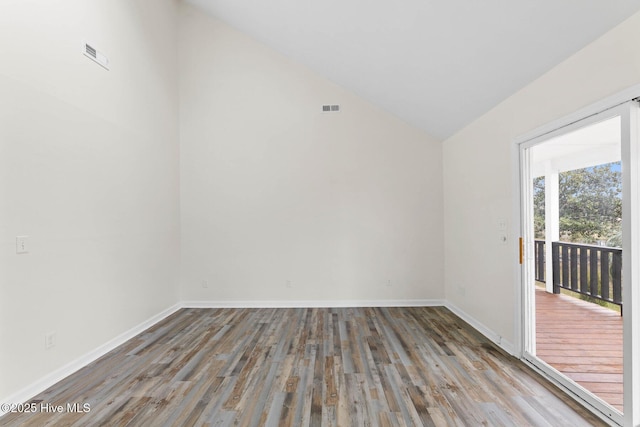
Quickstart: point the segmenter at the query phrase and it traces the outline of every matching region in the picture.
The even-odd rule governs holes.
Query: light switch
[[[28,242],[28,236],[17,236],[16,239],[16,254],[24,254],[29,253]]]

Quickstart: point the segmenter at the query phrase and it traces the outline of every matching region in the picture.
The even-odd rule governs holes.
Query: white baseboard
[[[252,300],[242,301],[238,300],[222,301],[183,301],[180,307],[187,308],[324,308],[380,307],[412,307],[445,306],[445,300],[419,299],[408,299],[406,300],[276,300],[268,301]]]
[[[56,370],[35,382],[27,386],[14,394],[0,400],[0,402],[15,404],[27,402],[28,400],[41,393],[59,381],[72,374],[96,360],[165,318],[178,311],[181,307],[179,304],[175,304],[125,332],[121,334],[102,345]]]
[[[517,357],[516,355],[515,346],[497,333],[480,322],[449,301],[446,301],[444,306],[456,315],[469,324],[488,339],[509,354]]]

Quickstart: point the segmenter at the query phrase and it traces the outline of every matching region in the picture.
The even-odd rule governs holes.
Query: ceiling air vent
[[[340,110],[340,106],[338,105],[323,105],[322,107],[322,111],[325,112],[339,112]]]
[[[109,62],[107,57],[103,54],[98,51],[94,47],[87,43],[83,43],[83,54],[100,65],[104,68],[108,70],[108,64]]]

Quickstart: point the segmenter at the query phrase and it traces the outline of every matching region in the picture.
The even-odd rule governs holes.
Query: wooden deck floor
[[[72,404],[89,405],[91,412],[37,410],[33,413],[11,413],[0,418],[0,426],[210,426],[433,426],[599,426],[603,423],[530,370],[521,362],[499,351],[477,332],[444,307],[418,308],[183,309],[37,396],[30,402],[37,407]]]
[[[622,411],[623,406],[623,319],[618,312],[566,295],[553,295],[537,287],[536,292],[536,351],[538,357],[613,406]]]

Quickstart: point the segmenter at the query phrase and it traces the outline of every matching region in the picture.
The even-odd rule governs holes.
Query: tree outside
[[[616,162],[587,168],[559,173],[559,180],[560,240],[573,243],[604,244],[608,246],[621,247],[622,189],[622,179],[620,169],[620,162]],[[537,239],[545,239],[545,210],[544,177],[534,178],[534,232]]]

